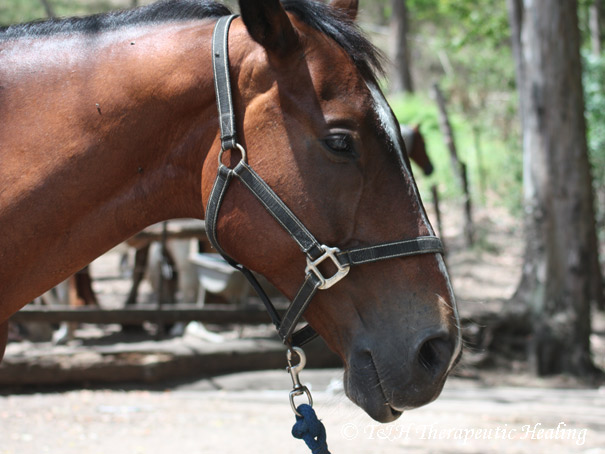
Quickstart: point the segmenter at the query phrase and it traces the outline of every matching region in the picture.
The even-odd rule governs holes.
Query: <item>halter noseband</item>
[[[327,289],[336,284],[347,275],[351,266],[397,257],[431,253],[443,253],[443,247],[440,239],[434,236],[423,236],[411,239],[365,247],[355,248],[342,251],[335,247],[329,247],[317,241],[304,225],[275,193],[247,163],[245,150],[237,141],[235,116],[232,99],[229,72],[228,47],[228,35],[230,24],[236,15],[221,17],[215,27],[212,44],[214,79],[221,132],[221,149],[217,176],[206,209],[206,229],[209,240],[226,261],[243,273],[257,292],[265,305],[282,340],[289,345],[302,345],[317,336],[314,330],[308,325],[296,332],[294,330],[316,291]],[[225,194],[233,177],[237,178],[250,190],[269,212],[289,234],[307,256],[307,263],[304,282],[294,298],[282,319],[251,271],[228,256],[217,241],[216,228],[219,211]],[[224,165],[221,160],[224,151],[237,148],[242,156],[240,162],[232,169]],[[326,278],[318,268],[323,261],[331,261],[337,270],[335,274]]]

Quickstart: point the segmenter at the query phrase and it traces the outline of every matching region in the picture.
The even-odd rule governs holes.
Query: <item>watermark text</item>
[[[569,427],[565,422],[561,421],[555,426],[546,426],[539,422],[531,424],[520,425],[516,427],[506,424],[495,427],[460,427],[435,424],[416,425],[412,424],[393,424],[385,425],[374,423],[363,426],[352,423],[343,424],[341,432],[342,437],[350,440],[362,437],[371,440],[386,440],[390,441],[401,440],[451,440],[460,442],[464,444],[478,440],[493,440],[497,441],[522,440],[570,440],[579,446],[585,445],[588,429],[584,428]]]

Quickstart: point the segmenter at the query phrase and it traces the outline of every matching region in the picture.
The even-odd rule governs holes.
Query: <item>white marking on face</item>
[[[400,127],[393,114],[387,101],[379,88],[373,84],[368,83],[368,87],[373,97],[375,110],[383,128],[389,137],[401,163],[402,170],[405,174],[407,180],[411,186],[415,199],[418,201],[419,211],[422,221],[431,235],[435,235],[434,231],[422,206],[415,183],[409,168],[406,164],[405,153],[401,143],[399,139],[400,135]]]
[[[429,221],[423,206],[422,206],[416,185],[410,170],[406,164],[403,147],[399,139],[400,135],[399,124],[393,114],[389,105],[381,91],[376,85],[369,83],[367,85],[372,95],[374,102],[375,111],[382,126],[391,141],[400,160],[402,169],[406,176],[406,180],[412,188],[414,196],[418,202],[419,212],[422,221],[431,235],[435,236],[435,233]],[[451,368],[461,348],[461,336],[460,319],[455,296],[448,272],[446,268],[444,260],[441,254],[435,254],[438,264],[438,268],[445,280],[454,314],[457,331],[457,337],[456,344],[449,368]]]

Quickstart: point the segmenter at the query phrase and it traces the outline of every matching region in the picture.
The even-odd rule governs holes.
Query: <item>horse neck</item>
[[[102,253],[152,223],[175,217],[204,217],[201,202],[202,168],[209,151],[216,146],[217,124],[211,67],[211,22],[203,21],[197,23],[157,25],[153,27],[125,29],[95,38],[91,45],[89,36],[58,36],[0,44],[0,85],[2,92],[0,135],[0,225],[11,227],[0,237],[0,323],[32,299],[78,270]]]

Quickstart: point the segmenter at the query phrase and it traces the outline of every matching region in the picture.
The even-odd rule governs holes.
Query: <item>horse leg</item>
[[[74,333],[78,325],[76,322],[65,322],[65,321],[60,324],[60,328],[55,331],[52,337],[53,344],[58,345],[65,345],[74,338]],[[66,301],[70,308],[80,307],[84,305],[84,301],[78,296],[77,279],[77,274],[76,274],[69,277],[67,281],[67,294]]]
[[[98,301],[92,287],[92,279],[89,270],[89,266],[85,266],[82,270],[75,274],[75,296],[74,300],[70,300],[70,305],[75,307],[86,306],[98,306]]]
[[[1,324],[0,325],[0,362],[1,362],[4,355],[5,350],[7,342],[8,342],[8,332],[9,322],[8,320]]]
[[[132,277],[132,284],[130,292],[125,303],[126,306],[135,304],[138,296],[138,289],[143,279],[147,266],[149,249],[151,243],[148,244],[136,250],[134,267]]]
[[[130,292],[125,303],[125,306],[135,305],[138,297],[138,289],[144,277],[148,261],[148,255],[151,243],[149,243],[136,250],[134,267],[132,275],[132,284]],[[122,331],[127,332],[133,332],[135,333],[144,331],[142,325],[132,324],[122,324]]]
[[[162,247],[160,263],[159,267],[158,296],[160,305],[165,304],[175,305],[176,301],[176,294],[178,290],[178,270],[173,256],[169,250],[163,246]],[[160,336],[169,331],[170,333],[173,328],[173,324],[161,324],[158,332]]]
[[[92,288],[92,280],[89,271],[89,267],[87,266],[69,278],[68,300],[70,308],[75,308],[87,306],[98,306],[96,296]],[[57,345],[63,345],[74,338],[74,333],[78,326],[78,322],[63,322],[58,330],[53,334],[53,342]]]

